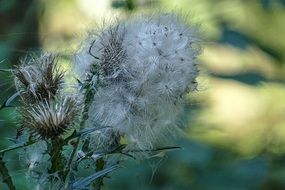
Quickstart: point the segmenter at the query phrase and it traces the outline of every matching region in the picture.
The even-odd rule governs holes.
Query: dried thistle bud
[[[60,70],[57,64],[57,58],[54,54],[47,53],[38,57],[32,56],[30,60],[26,61],[22,61],[22,65],[14,70],[15,82],[16,87],[18,91],[21,91],[21,97],[27,102],[32,103],[46,99],[53,98],[56,94],[61,88],[63,83],[63,71]]]
[[[98,54],[99,63],[103,71],[105,77],[110,77],[115,74],[120,65],[124,60],[126,52],[123,48],[122,45],[124,35],[123,30],[121,26],[117,26],[106,31],[99,37],[99,41],[100,45],[94,41],[94,47],[89,47],[91,48],[89,53],[94,56],[93,53]],[[97,53],[100,52],[100,54]]]
[[[67,96],[63,98],[58,98],[51,100],[47,100],[40,102],[37,104],[33,104],[29,106],[20,108],[20,112],[22,117],[21,123],[22,121],[22,126],[28,128],[34,133],[38,134],[42,138],[51,138],[59,136],[71,128],[77,123],[80,118],[81,109],[80,108],[80,104],[74,97]]]
[[[92,69],[95,65],[100,71],[100,75],[105,83],[111,80],[118,80],[118,77],[121,72],[121,65],[125,61],[126,55],[126,51],[123,46],[123,41],[125,33],[125,29],[123,23],[121,26],[120,24],[116,26],[108,28],[96,37],[90,35],[90,39],[87,42],[86,46],[83,47],[84,50],[79,52],[75,56],[75,62],[80,63],[75,65],[75,71],[80,77],[84,77],[84,74],[88,73],[92,73]]]

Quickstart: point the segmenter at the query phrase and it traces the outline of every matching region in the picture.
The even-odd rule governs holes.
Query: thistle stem
[[[90,104],[92,101],[94,97],[94,92],[91,90],[87,90],[86,94],[85,95],[84,103],[83,114],[82,119],[80,123],[80,129],[82,129],[85,125],[85,123],[88,118],[88,112]],[[75,155],[80,143],[80,137],[81,139],[80,135],[75,141],[74,144],[73,149],[68,161],[67,166],[64,173],[66,174],[66,177],[70,172],[70,170],[72,166],[72,163],[74,159]]]
[[[64,181],[66,176],[65,172],[64,171],[64,159],[62,155],[62,151],[63,149],[64,143],[63,139],[56,137],[51,139],[51,148],[49,154],[51,158],[51,168],[49,169],[49,173],[52,174],[58,172],[58,177],[59,175],[60,180]]]

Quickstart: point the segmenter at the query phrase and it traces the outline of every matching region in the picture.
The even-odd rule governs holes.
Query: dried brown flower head
[[[24,106],[19,110],[21,114],[22,118],[22,127],[28,128],[34,133],[39,134],[41,138],[51,138],[56,137],[62,135],[66,131],[74,126],[77,122],[79,120],[81,111],[80,104],[74,97],[67,96],[63,98],[58,98],[51,100],[47,100],[40,102],[37,104],[32,104],[28,107]]]
[[[62,86],[63,82],[63,75],[64,77],[63,71],[60,70],[57,64],[57,56],[49,53],[45,53],[39,57],[31,56],[31,59],[27,62],[22,60],[22,65],[15,69],[13,73],[14,73],[17,90],[22,92],[21,97],[26,101],[32,103],[46,99],[53,98]]]

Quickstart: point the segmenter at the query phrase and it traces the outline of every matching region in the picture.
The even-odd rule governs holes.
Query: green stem
[[[56,173],[57,172],[60,179],[60,180],[64,181],[66,176],[64,170],[64,159],[62,154],[64,143],[63,139],[56,137],[51,139],[51,148],[49,154],[51,158],[51,168],[49,169],[49,173],[52,174]]]
[[[0,154],[3,154],[10,151],[26,147],[31,145],[35,143],[37,141],[31,140],[29,140],[29,141],[25,143],[19,144],[14,145],[0,151]]]
[[[16,190],[15,185],[13,183],[12,178],[9,174],[8,168],[5,166],[5,162],[3,160],[3,155],[1,155],[0,158],[0,173],[2,174],[3,182],[4,183],[6,183],[7,187],[8,185],[9,190]]]
[[[93,100],[94,96],[94,92],[91,90],[87,90],[86,94],[85,95],[84,103],[83,114],[82,119],[80,123],[80,129],[84,128],[86,120],[88,119],[88,112],[90,104]],[[81,136],[80,136],[75,140],[73,149],[68,161],[67,165],[64,172],[66,176],[70,173],[70,171],[75,155],[80,143]],[[68,187],[67,183],[66,186]]]
[[[120,143],[120,140],[121,136],[114,133],[113,135],[110,135],[110,140],[112,143],[110,145],[109,149],[112,149],[112,151],[115,151],[123,147],[122,146]],[[96,161],[96,172],[97,172],[101,171],[105,169],[106,162],[103,156],[97,160]],[[103,182],[105,175],[103,175],[95,180],[92,185],[94,189],[95,190],[100,190],[104,183]]]

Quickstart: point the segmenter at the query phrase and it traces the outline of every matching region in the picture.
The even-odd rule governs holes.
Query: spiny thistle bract
[[[53,98],[56,94],[62,87],[63,81],[63,71],[60,71],[57,65],[57,57],[50,53],[45,53],[39,57],[33,56],[28,60],[22,60],[22,64],[14,70],[15,82],[17,90],[21,92],[21,96],[25,102],[29,102],[31,103],[40,101],[46,99]]]
[[[37,104],[32,105],[24,108],[20,110],[22,118],[22,124],[21,126],[29,129],[33,132],[37,134],[42,138],[51,138],[56,137],[62,135],[66,131],[74,126],[80,117],[80,107],[79,103],[75,98],[70,96],[65,96],[67,97],[58,98],[51,100],[45,100]]]
[[[23,106],[18,109],[21,116],[20,127],[30,129],[32,133],[38,134],[41,138],[51,138],[59,136],[69,129],[79,120],[81,111],[80,106],[80,102],[78,98],[62,92],[63,88],[63,81],[64,73],[57,64],[57,57],[53,54],[49,53],[45,53],[38,57],[31,55],[31,59],[22,61],[22,65],[14,70],[15,84],[22,98]]]
[[[134,145],[140,148],[152,148],[157,143],[163,141],[167,135],[174,133],[178,128],[176,124],[179,115],[183,109],[183,98],[185,94],[196,89],[197,85],[196,78],[198,74],[197,63],[196,59],[200,52],[197,34],[197,27],[190,27],[181,19],[177,16],[172,14],[163,14],[145,18],[139,18],[129,21],[123,22],[111,27],[105,29],[99,34],[90,36],[81,50],[75,57],[75,68],[81,80],[85,80],[83,73],[90,73],[95,65],[99,72],[93,76],[96,80],[93,84],[97,89],[94,100],[91,104],[89,111],[89,119],[87,123],[88,127],[105,126],[111,126],[113,130],[125,137]],[[99,78],[101,83],[97,83]]]

